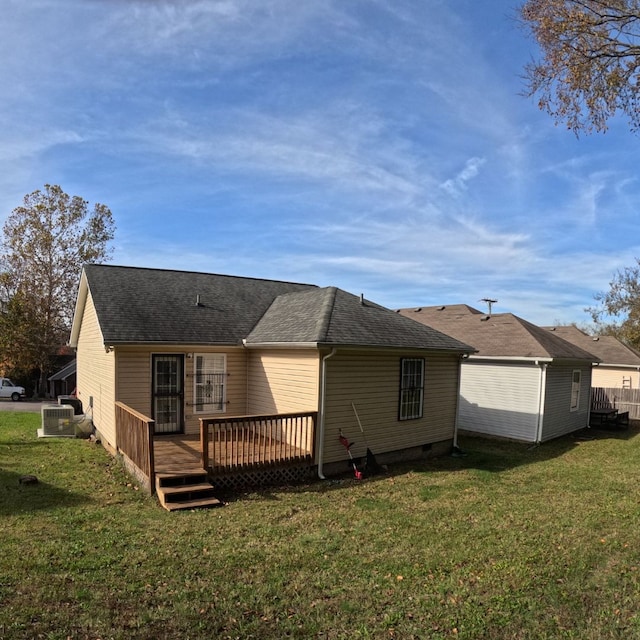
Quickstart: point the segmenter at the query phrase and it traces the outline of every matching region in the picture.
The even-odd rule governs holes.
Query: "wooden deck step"
[[[166,509],[170,511],[181,509],[208,508],[223,506],[223,502],[215,496],[215,488],[208,480],[207,472],[203,470],[188,471],[183,473],[171,472],[156,473],[156,491],[160,504]]]
[[[200,499],[186,500],[175,503],[168,503],[163,505],[165,509],[169,511],[189,509],[213,508],[223,506],[222,502],[213,498],[209,498],[207,499]]]
[[[206,482],[208,483],[188,484],[173,486],[165,486],[161,488],[165,496],[182,495],[186,493],[191,493],[210,492],[214,490],[213,484]]]
[[[156,487],[184,486],[185,485],[203,482],[207,482],[208,475],[206,471],[202,470],[201,471],[173,472],[155,473],[156,483]]]

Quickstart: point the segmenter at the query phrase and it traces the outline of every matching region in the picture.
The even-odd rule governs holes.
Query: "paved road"
[[[40,413],[42,405],[47,404],[39,401],[27,401],[23,400],[18,402],[14,402],[10,400],[0,399],[0,412],[6,411],[27,412],[31,412]]]

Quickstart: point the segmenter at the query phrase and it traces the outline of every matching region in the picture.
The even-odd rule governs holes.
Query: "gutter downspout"
[[[589,393],[587,419],[586,429],[590,429],[591,411],[592,407],[593,395],[593,369],[599,366],[600,362],[595,362],[597,363],[593,363],[590,371],[591,375]],[[640,367],[635,368],[640,372]]]
[[[326,389],[326,361],[335,355],[338,350],[334,347],[331,352],[323,357],[321,363],[322,368],[321,375],[320,402],[320,408],[318,424],[318,471],[317,469],[318,477],[322,480],[326,479],[323,473],[324,438],[325,434],[325,411]]]
[[[540,368],[540,383],[539,396],[538,419],[536,439],[535,444],[540,444],[542,440],[542,436],[544,417],[544,410],[546,395],[546,376],[548,363],[541,363],[537,360],[536,363]]]
[[[457,388],[456,411],[454,425],[453,445],[452,446],[454,452],[458,450],[458,436],[459,420],[461,400],[461,384],[462,368],[461,370],[462,363],[468,356],[464,354],[459,357]]]

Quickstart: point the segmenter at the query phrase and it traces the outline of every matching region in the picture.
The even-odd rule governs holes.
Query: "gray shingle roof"
[[[599,361],[594,354],[567,341],[547,330],[509,313],[494,314],[490,316],[481,314],[465,305],[454,305],[450,307],[422,307],[419,311],[414,308],[401,309],[400,313],[404,316],[429,325],[475,347],[479,356],[535,358],[542,358]]]
[[[304,292],[284,294],[276,299],[246,340],[247,344],[310,343],[332,346],[365,346],[407,348],[470,352],[473,348],[432,328],[412,322],[391,310],[334,287],[328,287]]]
[[[616,338],[612,336],[598,336],[592,337],[574,326],[558,326],[554,327],[546,327],[547,330],[551,331],[556,335],[596,355],[601,361],[603,365],[617,365],[632,366],[636,367],[640,366],[640,353],[634,349],[626,345]]]
[[[319,288],[313,285],[202,273],[105,265],[87,265],[84,271],[88,288],[95,306],[105,344],[179,344],[236,345],[245,340],[248,345],[267,344],[308,344],[407,348],[469,352],[473,348],[431,328],[415,323],[388,309],[348,293],[335,287]]]
[[[69,363],[61,369],[56,372],[49,377],[48,376],[48,381],[65,380],[76,373],[76,361],[75,359]]]
[[[105,344],[118,344],[162,343],[167,344],[239,344],[250,331],[278,295],[286,292],[316,289],[311,285],[203,273],[104,265],[87,265],[85,271],[88,285],[98,316]]]

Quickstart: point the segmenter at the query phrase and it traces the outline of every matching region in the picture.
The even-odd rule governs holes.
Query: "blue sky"
[[[576,137],[523,97],[522,69],[537,49],[514,20],[516,0],[192,0],[3,0],[0,24],[0,224],[27,193],[57,183],[68,193],[110,206],[117,226],[113,263],[242,275],[337,286],[392,308],[462,302],[484,309],[481,298],[496,298],[495,312],[512,312],[538,324],[586,322],[595,292],[606,290],[615,271],[634,264],[640,254],[637,218],[640,196],[637,149],[640,141],[621,117],[606,134]]]

